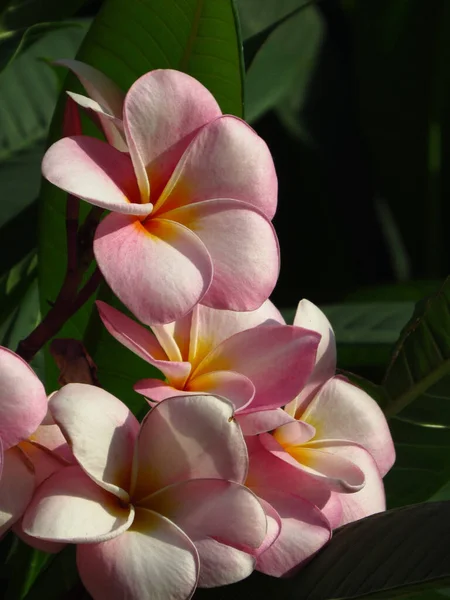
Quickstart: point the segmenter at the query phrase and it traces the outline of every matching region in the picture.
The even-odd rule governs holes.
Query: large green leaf
[[[418,304],[414,315],[402,334],[383,384],[385,401],[384,410],[389,419],[397,451],[397,459],[394,467],[386,479],[388,498],[392,506],[426,499],[443,487],[450,479],[450,280],[447,280],[440,291],[428,300]]]
[[[231,0],[105,0],[77,58],[103,71],[125,90],[141,75],[155,68],[173,68],[187,72],[202,82],[215,96],[224,112],[242,116],[243,94],[241,76],[241,46],[236,27],[234,8]],[[84,338],[94,360],[100,362],[99,378],[102,384],[111,391],[122,390],[122,399],[135,406],[137,397],[130,386],[138,377],[142,377],[143,365],[142,361],[128,353],[125,373],[115,368],[119,346],[104,332],[99,342],[97,332],[101,331],[91,303],[79,311],[59,333],[64,337]],[[53,301],[58,293],[65,271],[64,194],[50,185],[44,185],[42,194],[39,247],[39,277],[42,311],[48,311],[48,301]],[[56,373],[50,357],[47,361],[47,381],[50,389],[56,386]],[[52,140],[60,136],[61,105],[55,117]],[[67,85],[71,89],[77,89],[75,79],[70,78]],[[89,322],[91,327],[86,331]]]
[[[391,599],[400,597],[411,598],[415,592],[428,587],[446,586],[450,581],[450,547],[446,541],[450,533],[450,502],[439,502],[412,506],[383,513],[352,523],[336,531],[331,541],[312,562],[292,578],[278,580],[273,578],[256,574],[243,582],[215,590],[200,591],[195,595],[195,599],[244,600],[250,597],[265,599],[290,600],[346,600],[366,597]]]
[[[7,0],[7,6],[4,12],[1,2],[0,7],[1,18],[0,21],[3,28],[13,30],[29,27],[37,23],[66,19],[72,17],[87,0]]]

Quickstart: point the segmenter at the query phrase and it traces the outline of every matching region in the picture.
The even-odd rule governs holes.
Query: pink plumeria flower
[[[333,528],[385,509],[385,498],[382,477],[388,472],[395,460],[395,450],[387,422],[377,403],[365,392],[342,377],[336,375],[336,346],[332,327],[322,311],[309,301],[303,299],[299,304],[294,321],[294,326],[311,328],[321,334],[316,366],[303,390],[284,410],[292,417],[292,422],[282,425],[273,432],[262,434],[260,439],[265,448],[275,456],[300,469],[313,480],[325,486],[337,496],[343,510],[339,519],[336,512],[330,518]]]
[[[293,419],[280,409],[303,388],[314,367],[315,357],[320,338],[317,333],[305,329],[285,325],[280,314],[270,301],[266,301],[259,309],[246,313],[218,310],[199,305],[190,314],[174,323],[152,327],[152,332],[103,302],[98,301],[97,305],[103,322],[110,333],[120,342],[139,356],[159,369],[167,377],[167,382],[156,379],[147,379],[137,382],[133,389],[155,402],[177,395],[207,393],[224,396],[233,403],[239,423],[246,435],[267,431]]]
[[[0,536],[19,520],[32,496],[35,487],[55,466],[55,461],[47,450],[34,444],[32,440],[47,412],[47,398],[44,387],[34,372],[25,361],[12,351],[0,346],[0,514]]]
[[[279,254],[277,238],[271,223],[277,204],[277,179],[271,155],[264,141],[243,120],[221,113],[219,106],[208,90],[190,76],[173,70],[156,70],[145,75],[135,82],[124,98],[121,118],[116,116],[121,104],[120,97],[112,101],[109,86],[90,72],[90,79],[72,64],[86,85],[103,89],[98,97],[104,102],[92,101],[88,108],[115,128],[115,134],[123,127],[127,153],[109,144],[86,136],[65,137],[51,146],[43,160],[43,174],[53,184],[90,203],[112,211],[98,226],[94,241],[94,253],[104,277],[119,299],[145,324],[169,323],[184,316],[198,303],[222,309],[250,311],[258,308],[273,290],[279,271]],[[109,100],[109,109],[103,108]]]
[[[242,485],[247,476],[248,456],[240,428],[234,420],[231,403],[212,396],[207,403],[201,396],[182,396],[163,401],[148,413],[141,426],[125,405],[102,389],[85,384],[69,384],[54,395],[49,402],[51,412],[71,448],[78,463],[52,475],[38,489],[24,516],[23,529],[27,534],[45,540],[77,544],[77,565],[83,583],[94,599],[183,600],[191,597],[197,585],[212,587],[240,580],[253,571],[255,559],[252,555],[265,542],[267,525],[265,512],[254,494]]]

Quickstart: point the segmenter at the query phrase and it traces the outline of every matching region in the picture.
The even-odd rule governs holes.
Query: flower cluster
[[[150,378],[135,382],[134,389],[145,397],[149,410],[141,424],[121,401],[100,387],[79,383],[67,384],[47,399],[42,384],[24,361],[9,350],[0,349],[0,534],[11,528],[28,543],[49,551],[58,551],[66,544],[77,544],[77,564],[82,581],[93,598],[184,600],[191,597],[197,586],[212,587],[240,581],[255,569],[273,576],[286,576],[310,559],[328,541],[334,528],[385,509],[382,478],[395,461],[393,444],[385,418],[373,399],[336,372],[336,347],[331,325],[318,307],[303,299],[299,304],[293,326],[288,325],[268,298],[277,280],[279,265],[278,243],[271,222],[276,207],[277,179],[268,147],[242,120],[222,114],[214,98],[200,83],[183,73],[161,69],[142,76],[124,96],[112,81],[88,65],[73,61],[63,61],[79,78],[89,96],[69,94],[99,125],[107,141],[79,135],[64,137],[49,148],[43,162],[44,177],[67,192],[109,212],[96,228],[94,255],[106,282],[138,321],[99,300],[96,304],[104,326],[119,342],[162,373],[165,380]]]

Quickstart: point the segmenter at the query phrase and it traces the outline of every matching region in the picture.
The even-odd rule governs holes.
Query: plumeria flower
[[[103,322],[110,333],[120,342],[139,356],[159,369],[168,378],[166,382],[156,379],[147,379],[137,382],[133,389],[155,402],[177,395],[207,393],[224,396],[233,403],[237,418],[246,435],[267,431],[292,419],[281,407],[298,394],[304,386],[313,369],[320,336],[316,333],[303,328],[284,325],[279,311],[267,300],[259,309],[246,313],[218,310],[199,305],[190,314],[174,323],[152,327],[153,332],[99,300],[97,304]]]
[[[35,487],[53,471],[63,466],[62,462],[50,452],[40,434],[42,430],[40,426],[47,414],[47,398],[44,387],[34,372],[25,361],[12,351],[0,346],[0,518],[0,536],[19,520],[32,497]],[[55,431],[50,438],[55,439]]]
[[[190,76],[173,70],[155,70],[143,76],[133,84],[122,102],[118,93],[114,97],[106,78],[100,79],[93,70],[70,63],[91,92],[95,88],[97,100],[88,101],[72,96],[115,129],[107,135],[116,146],[85,136],[65,137],[52,145],[45,155],[42,168],[44,176],[56,186],[95,205],[111,211],[97,228],[94,241],[94,253],[104,277],[119,299],[145,324],[170,323],[187,314],[198,302],[215,308],[248,311],[258,308],[271,293],[279,273],[279,254],[277,238],[271,223],[277,204],[277,179],[271,155],[264,141],[243,120],[221,113],[219,106],[208,90]],[[121,146],[117,139],[122,128],[124,141]]]
[[[336,345],[332,328],[324,314],[311,302],[303,299],[299,304],[293,326],[310,328],[321,334],[316,365],[302,392],[284,408],[293,421],[285,424],[270,433],[261,434],[260,440],[264,447],[275,456],[299,469],[312,480],[327,487],[338,499],[341,505],[341,516],[337,518],[338,512],[330,516],[333,528],[385,509],[385,498],[382,478],[391,467],[395,459],[395,450],[387,422],[377,403],[365,392],[340,376],[336,376]]]
[[[94,599],[122,599],[183,600],[191,597],[197,584],[208,587],[230,583],[248,576],[253,571],[257,548],[264,550],[267,526],[265,512],[254,494],[242,485],[247,476],[248,460],[246,445],[239,427],[235,421],[231,403],[211,396],[206,403],[202,396],[179,396],[160,403],[148,413],[141,426],[125,405],[102,389],[85,384],[69,384],[51,397],[49,405],[54,419],[61,429],[78,463],[65,468],[46,479],[37,491],[24,516],[23,527],[26,534],[45,540],[77,544],[77,565],[83,583]]]

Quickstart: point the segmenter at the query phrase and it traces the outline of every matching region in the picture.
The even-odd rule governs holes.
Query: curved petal
[[[153,334],[147,329],[114,308],[101,301],[97,301],[96,304],[103,323],[110,334],[119,342],[144,360],[157,368],[175,385],[181,387],[183,386],[191,370],[191,365],[186,362],[176,362],[169,360],[166,354]]]
[[[339,527],[354,521],[386,510],[386,504],[384,488],[382,479],[376,464],[372,457],[365,449],[352,445],[348,446],[335,447],[333,452],[338,453],[359,466],[363,472],[365,477],[365,484],[363,489],[353,494],[342,494],[335,492],[332,493],[340,502],[342,509],[342,515],[340,521],[333,527]]]
[[[286,409],[292,415],[300,418],[303,411],[311,399],[316,390],[330,378],[335,375],[336,367],[336,345],[334,333],[330,323],[322,311],[310,301],[304,299],[299,302],[294,320],[294,326],[306,328],[315,331],[321,335],[321,340],[318,348],[315,367],[307,383],[301,393]]]
[[[236,411],[243,409],[251,402],[255,394],[255,388],[252,382],[245,375],[231,371],[213,371],[198,376],[189,380],[186,385],[186,390],[190,392],[203,393],[208,393],[224,397],[232,403]]]
[[[366,392],[352,384],[338,377],[332,377],[319,391],[301,417],[316,428],[316,439],[339,439],[352,441],[366,448],[374,458],[383,477],[392,466],[395,460],[395,449],[386,418],[377,403]]]
[[[246,548],[254,550],[260,547],[266,537],[267,525],[265,512],[258,499],[249,489],[239,484],[217,479],[197,479],[174,484],[154,494],[139,504],[144,507],[163,515],[176,524],[194,541],[208,537],[216,539],[225,544],[242,549]]]
[[[139,423],[129,409],[119,400],[101,388],[85,384],[68,384],[54,395],[49,403],[53,417],[65,436],[78,462],[83,469],[98,485],[127,502],[130,483],[134,446],[139,430]]]
[[[255,568],[256,560],[254,556],[248,553],[222,543],[214,539],[208,538],[204,538],[194,541],[200,560],[200,571],[199,575],[198,586],[202,588],[211,588],[226,585],[240,581],[251,575]]]
[[[13,525],[12,530],[17,537],[18,537],[29,546],[43,552],[52,553],[57,553],[61,551],[67,544],[64,542],[51,542],[46,540],[42,540],[31,536],[25,533],[22,528],[22,519]]]
[[[122,119],[123,105],[125,95],[121,89],[110,79],[106,75],[89,65],[79,61],[66,59],[55,61],[56,64],[69,68],[79,79],[89,96],[101,107],[102,111],[120,120]],[[109,143],[122,151],[126,151],[127,147],[124,137],[123,131],[117,129],[111,121],[100,113],[99,117]]]
[[[191,479],[220,478],[241,483],[246,478],[248,460],[245,442],[239,427],[233,418],[232,406],[228,401],[211,396],[192,395],[171,398],[160,403],[144,418],[138,440],[135,458],[135,482],[131,492],[134,499],[144,498],[170,484]]]
[[[160,402],[163,400],[177,396],[194,395],[198,395],[198,392],[187,392],[183,389],[174,388],[174,387],[163,381],[156,379],[143,379],[134,384],[133,389],[138,393],[144,396],[152,402]]]
[[[157,219],[149,219],[144,225],[137,218],[116,214],[110,214],[98,226],[94,241],[94,253],[100,268],[107,282],[118,297],[136,316],[139,320],[148,325],[166,323],[176,320],[190,311],[203,297],[209,288],[213,274],[211,259],[204,245],[196,235],[183,226],[175,223]]]
[[[231,370],[241,373],[250,379],[256,388],[256,395],[245,412],[281,407],[298,394],[308,378],[313,368],[317,346],[320,338],[317,333],[286,325],[268,325],[240,332],[226,340],[210,353],[193,374],[193,376],[216,370]]]
[[[53,421],[52,417],[50,415],[51,424],[46,424],[40,425],[37,429],[27,440],[38,446],[48,450],[59,459],[71,464],[75,464],[76,460],[70,448],[59,427]],[[49,412],[46,419],[48,419]]]
[[[65,191],[83,199],[92,204],[111,211],[127,214],[144,216],[149,214],[152,210],[152,204],[142,204],[132,164],[128,155],[122,153],[106,143],[96,139],[85,136],[64,137],[56,142],[47,150],[42,163],[42,173],[47,180]]]
[[[182,157],[155,208],[157,212],[165,213],[176,208],[214,198],[231,198],[245,202],[259,209],[270,221],[275,214],[277,202],[277,178],[271,154],[265,142],[243,121],[233,116],[225,115],[210,122],[199,131]]]
[[[51,475],[57,471],[67,466],[68,463],[64,460],[60,458],[55,454],[44,447],[40,447],[32,442],[26,441],[20,443],[19,447],[29,460],[33,466],[35,482],[36,487]]]
[[[117,497],[104,490],[95,483],[77,466],[69,466],[59,471],[47,479],[37,490],[24,516],[22,524],[23,531],[28,535],[50,541],[76,543],[93,543],[110,539],[119,535],[128,529],[133,521],[134,509],[130,504],[126,508]]]
[[[260,212],[249,204],[231,199],[213,199],[185,206],[163,214],[163,218],[183,224],[200,238],[210,254],[214,267],[213,281],[209,290],[202,300],[202,304],[215,308],[239,311],[251,311],[257,309],[268,297],[274,288],[279,272],[279,248],[276,233],[270,221]]]
[[[118,150],[122,152],[127,152],[127,147],[124,132],[122,119],[113,115],[109,112],[96,101],[88,97],[73,92],[67,91],[67,95],[80,107],[84,110],[98,128],[104,132],[109,144],[110,144]],[[79,135],[78,134],[69,134],[71,135]]]
[[[277,457],[263,446],[260,437],[246,438],[249,454],[249,470],[246,485],[257,494],[259,489],[273,490],[301,497],[315,505],[323,512],[334,527],[339,524],[342,516],[342,509],[340,503],[324,482],[313,478],[298,468],[297,464],[282,459],[280,453]],[[278,451],[282,452],[281,446]],[[283,453],[290,458],[286,452]]]
[[[292,422],[292,418],[282,409],[274,409],[270,410],[263,410],[244,414],[240,413],[236,414],[236,418],[245,436],[253,436],[276,429],[276,428],[286,424]]]
[[[5,451],[27,437],[35,431],[44,418],[47,411],[47,398],[44,387],[34,372],[24,360],[7,348],[0,347],[0,437]]]
[[[31,499],[35,488],[35,479],[33,470],[31,465],[18,447],[12,447],[4,453],[2,478],[0,480],[0,536],[4,533],[19,519],[20,519]]]
[[[84,585],[95,600],[111,599],[118,600],[185,600],[191,597],[196,587],[199,568],[198,554],[193,543],[178,527],[160,515],[144,509],[138,508],[131,528],[122,535],[111,540],[98,544],[80,545],[77,549],[77,566]]]
[[[304,444],[314,438],[316,431],[314,427],[310,424],[302,421],[293,421],[276,429],[273,434],[274,438],[285,448],[289,446]]]
[[[193,366],[197,366],[212,350],[225,340],[242,331],[263,325],[285,324],[282,315],[270,300],[266,300],[259,308],[253,311],[244,312],[214,309],[203,305],[197,305],[193,314],[193,325],[191,331],[189,351],[189,360]]]
[[[281,518],[282,524],[280,535],[270,547],[258,557],[256,569],[264,573],[277,577],[290,575],[298,568],[313,557],[331,538],[331,528],[326,518],[317,507],[300,497],[275,490],[262,488],[254,491],[272,505]]]
[[[127,140],[133,162],[140,179],[140,186],[143,191],[151,189],[152,198],[158,198],[165,186],[176,165],[198,129],[221,114],[220,108],[211,93],[195,79],[184,73],[174,70],[166,69],[152,71],[144,75],[134,83],[127,94],[124,105],[124,123]]]

